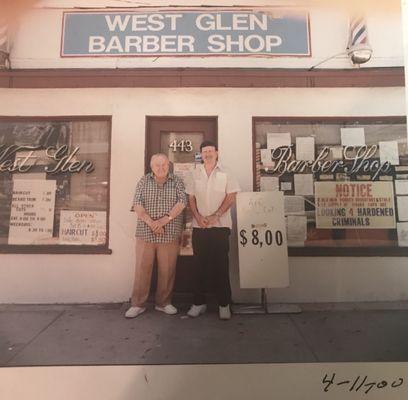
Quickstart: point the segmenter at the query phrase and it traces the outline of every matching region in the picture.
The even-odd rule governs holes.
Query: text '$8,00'
[[[283,242],[283,238],[282,231],[278,230],[274,232],[270,230],[266,230],[260,233],[257,229],[252,229],[248,234],[246,229],[242,229],[239,233],[240,237],[240,244],[244,247],[247,245],[259,246],[257,247],[261,248],[264,246],[281,246]]]

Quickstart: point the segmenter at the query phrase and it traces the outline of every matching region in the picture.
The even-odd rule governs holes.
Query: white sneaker
[[[176,314],[178,312],[177,308],[176,308],[171,304],[167,304],[167,305],[162,307],[157,305],[155,306],[155,310],[163,312],[167,314],[172,315]]]
[[[134,318],[143,313],[146,309],[147,308],[135,306],[132,306],[126,311],[125,316],[127,318]]]
[[[197,317],[202,314],[205,313],[207,308],[206,304],[199,305],[195,305],[193,304],[187,313],[188,316],[193,317]]]
[[[231,314],[230,307],[229,305],[225,306],[219,306],[219,318],[223,320],[228,320],[231,318]]]

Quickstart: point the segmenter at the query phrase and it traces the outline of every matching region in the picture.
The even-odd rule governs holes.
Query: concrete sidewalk
[[[129,321],[123,317],[128,304],[82,305],[0,305],[0,366],[143,364],[264,363],[345,362],[362,361],[369,362],[408,361],[408,303],[348,303],[344,304],[301,304],[302,314],[236,315],[229,321],[219,321],[215,306],[199,318],[193,319],[186,317],[187,305],[182,306],[179,315],[169,316],[153,310],[152,304],[143,315]]]

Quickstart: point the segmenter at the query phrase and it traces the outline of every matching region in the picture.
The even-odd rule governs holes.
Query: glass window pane
[[[80,245],[107,246],[106,233],[108,214],[110,131],[110,123],[108,119],[101,120],[69,119],[43,120],[27,118],[19,121],[0,120],[0,244],[43,245]]]
[[[395,248],[407,246],[408,229],[405,210],[408,201],[408,157],[406,124],[403,118],[399,120],[359,118],[342,120],[341,118],[296,120],[296,122],[265,118],[255,122],[256,170],[256,190],[283,190],[285,195],[285,214],[287,221],[287,231],[290,247],[341,248]],[[274,134],[289,134],[291,147],[284,147],[273,152],[273,142],[279,136]],[[352,134],[351,140],[355,142],[352,147],[346,148],[348,134]],[[365,142],[357,144],[357,136]],[[355,128],[349,132],[343,128]],[[347,190],[347,194],[341,194],[341,190]]]

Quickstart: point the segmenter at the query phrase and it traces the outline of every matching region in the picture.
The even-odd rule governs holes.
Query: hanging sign
[[[286,226],[284,216],[284,201],[283,192],[277,191],[269,191],[267,192],[245,192],[237,194],[237,213],[240,283],[241,288],[277,288],[289,286],[288,257],[286,233]]]
[[[311,56],[308,11],[280,8],[237,10],[176,11],[172,10],[103,12],[65,12],[63,18],[63,32],[61,57],[80,56],[116,56],[142,55],[147,56],[202,55],[278,55]]]
[[[46,239],[52,238],[53,234],[54,214],[56,184],[55,180],[19,180],[14,180],[9,229],[8,244],[39,244]]]
[[[315,182],[315,189],[316,221],[316,228],[345,229],[396,229],[394,197],[393,182],[349,182]]]

